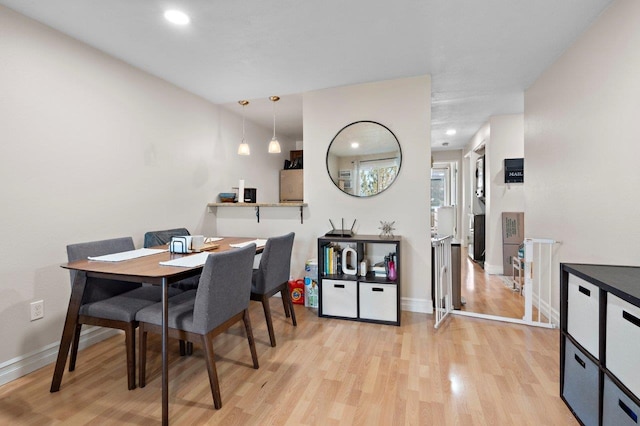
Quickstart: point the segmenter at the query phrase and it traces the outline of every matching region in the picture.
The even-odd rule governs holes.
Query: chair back
[[[90,256],[99,256],[127,251],[134,250],[135,246],[131,237],[117,238],[91,242],[72,244],[67,246],[67,253],[69,262],[85,259]],[[88,278],[86,284],[85,291],[83,297],[82,304],[103,300],[134,289],[141,286],[141,284],[98,278]],[[73,285],[77,272],[72,270],[70,274],[71,285]]]
[[[253,261],[256,251],[255,243],[245,247],[209,255],[203,269],[197,290],[193,313],[193,332],[205,334],[238,313],[248,308],[250,299]]]
[[[170,242],[172,237],[177,236],[186,236],[190,235],[189,231],[185,228],[178,228],[174,229],[155,231],[146,232],[144,236],[144,247],[147,248],[166,244]]]
[[[264,294],[272,290],[278,286],[288,281],[290,277],[290,270],[291,256],[295,233],[293,232],[282,236],[268,238],[263,251],[258,270],[256,271],[252,291],[258,294]]]

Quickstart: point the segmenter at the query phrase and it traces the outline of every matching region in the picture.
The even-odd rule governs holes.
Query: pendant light
[[[275,129],[275,104],[280,98],[277,96],[272,96],[269,98],[273,103],[273,135],[272,139],[269,144],[268,148],[268,152],[273,154],[274,153],[280,153],[281,151],[280,145],[277,139],[276,140]]]
[[[242,116],[242,138],[241,143],[238,148],[238,155],[250,155],[250,148],[248,144],[246,143],[245,138],[245,118],[244,107],[249,104],[249,101],[245,100],[241,100],[237,102],[242,106],[243,113]]]

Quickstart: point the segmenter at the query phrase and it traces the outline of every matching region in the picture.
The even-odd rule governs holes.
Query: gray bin
[[[599,411],[599,399],[598,395],[599,389],[599,368],[567,338],[565,337],[566,346],[565,350],[564,371],[564,382],[562,394],[568,404],[579,419],[586,426],[597,426],[599,422],[598,409]]]
[[[623,426],[630,425],[637,426],[640,415],[640,407],[636,404],[617,386],[613,382],[609,377],[605,375],[603,402],[603,426]]]

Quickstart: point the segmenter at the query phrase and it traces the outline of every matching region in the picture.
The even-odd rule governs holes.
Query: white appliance
[[[485,196],[485,182],[484,169],[485,157],[481,155],[476,161],[476,186],[475,191],[476,197],[480,199],[480,200],[484,200]]]
[[[442,206],[437,209],[436,214],[436,229],[438,235],[443,236],[452,235],[455,239],[456,231],[456,210],[455,206]]]

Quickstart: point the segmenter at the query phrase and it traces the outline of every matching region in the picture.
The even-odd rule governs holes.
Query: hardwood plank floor
[[[475,262],[470,259],[467,254],[467,248],[462,248],[461,295],[466,302],[461,309],[462,311],[471,312],[504,317],[521,319],[524,314],[524,296],[518,291],[514,291],[512,285],[507,285],[501,276],[488,274]],[[534,306],[533,318],[537,318],[537,310]]]
[[[401,327],[318,318],[314,310],[296,304],[298,327],[293,327],[284,317],[280,300],[271,301],[278,347],[270,347],[261,306],[253,302],[250,310],[260,364],[259,370],[252,369],[250,354],[241,324],[213,340],[224,407],[214,410],[201,347],[195,345],[192,357],[179,357],[177,342],[170,342],[170,423],[176,425],[220,424],[225,425],[574,425],[578,424],[559,396],[559,331],[458,316],[449,317],[438,330],[433,329],[433,315],[403,312]],[[160,339],[154,336],[149,341],[147,387],[128,391],[126,384],[124,341],[123,336],[116,336],[79,352],[76,372],[65,372],[60,391],[52,394],[49,390],[53,369],[51,365],[0,387],[0,424],[22,425],[143,424],[158,423],[161,417]]]

